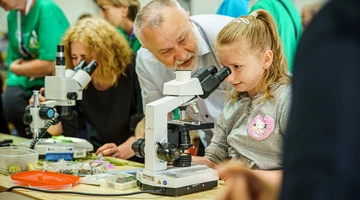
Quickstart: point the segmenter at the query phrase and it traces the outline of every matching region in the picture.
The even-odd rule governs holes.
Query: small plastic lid
[[[79,177],[70,175],[53,172],[45,172],[38,170],[31,170],[33,171],[22,172],[15,174],[11,175],[11,179],[14,180],[17,185],[26,186],[37,187],[47,189],[63,189],[68,188],[75,184],[79,183]]]

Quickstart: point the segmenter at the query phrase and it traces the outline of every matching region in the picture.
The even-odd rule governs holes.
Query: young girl
[[[233,85],[232,93],[217,121],[216,131],[210,145],[206,148],[204,157],[194,157],[193,161],[197,163],[206,164],[210,167],[217,168],[220,163],[230,158],[234,161],[241,161],[247,168],[256,169],[261,174],[273,176],[276,181],[281,177],[282,159],[282,144],[291,101],[291,78],[288,71],[286,60],[283,53],[280,39],[274,22],[269,13],[263,10],[258,10],[247,16],[243,16],[235,19],[223,28],[218,35],[216,41],[216,52],[221,64],[230,68],[232,72],[225,80]],[[261,170],[273,170],[271,171],[259,171]]]

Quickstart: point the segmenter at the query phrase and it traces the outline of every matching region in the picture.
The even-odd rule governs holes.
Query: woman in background
[[[137,123],[143,118],[141,96],[140,88],[135,70],[135,56],[122,35],[118,34],[117,30],[110,24],[104,20],[90,17],[80,20],[74,25],[70,27],[63,38],[64,52],[67,68],[73,69],[80,61],[84,60],[88,63],[92,60],[96,61],[98,65],[91,77],[91,81],[83,92],[83,99],[77,102],[75,107],[71,115],[66,117],[60,117],[60,123],[52,126],[47,131],[52,135],[57,135],[64,134],[65,136],[78,137],[86,139],[97,149],[96,154],[101,154],[105,156],[112,156],[124,159],[128,159],[134,156],[131,146],[135,140],[134,131]],[[44,97],[40,96],[40,101],[45,101]]]
[[[133,51],[136,52],[141,46],[140,42],[135,35],[133,27],[134,21],[137,14],[140,9],[140,4],[138,0],[93,0],[98,5],[101,10],[100,15],[110,23],[116,27],[117,27],[118,31],[124,35]]]

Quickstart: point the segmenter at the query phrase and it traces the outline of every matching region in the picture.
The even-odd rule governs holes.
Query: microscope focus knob
[[[132,148],[136,156],[140,158],[145,158],[145,139],[141,138],[137,140],[132,144]]]
[[[31,114],[29,113],[25,113],[23,116],[23,120],[24,124],[29,125],[30,125],[33,119],[32,118]]]
[[[157,151],[157,155],[159,159],[168,162],[172,162],[179,158],[181,155],[180,149],[174,144],[173,143],[169,143],[165,142],[166,143],[156,143],[158,144]]]
[[[70,100],[77,100],[78,96],[79,95],[75,92],[71,92],[67,93],[67,98]]]
[[[39,111],[39,115],[41,119],[51,119],[55,116],[56,110],[54,108],[50,107],[41,107]]]

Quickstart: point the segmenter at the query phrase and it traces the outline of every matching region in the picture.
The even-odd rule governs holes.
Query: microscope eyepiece
[[[86,64],[85,60],[81,60],[78,64],[79,65],[75,66],[74,70],[75,72],[79,70],[79,69],[83,69],[86,65]]]
[[[205,79],[211,74],[213,75],[217,72],[217,68],[214,66],[210,66],[210,67],[206,69],[204,68],[202,68],[196,72],[196,73],[192,75],[192,78],[198,78],[199,80],[199,82],[201,82]]]
[[[230,75],[231,73],[231,72],[230,68],[226,67],[223,68],[215,74],[208,75],[205,79],[201,81],[201,84],[204,94],[199,96],[203,99],[207,98],[209,95],[219,87],[220,83],[224,81],[226,77]]]
[[[64,49],[64,45],[57,45],[57,50],[56,61],[56,65],[61,66],[65,66],[65,62]]]
[[[64,45],[57,45],[57,52],[64,52]]]
[[[215,66],[211,66],[208,68],[207,69],[210,73],[211,74],[213,75],[218,72],[217,68]]]
[[[92,74],[97,67],[98,65],[93,59],[88,65],[83,68],[84,72],[85,70],[89,75],[93,75]]]
[[[215,76],[219,78],[220,82],[224,81],[228,75],[229,76],[231,73],[231,71],[229,67],[225,67],[223,68],[218,72],[213,76]]]

